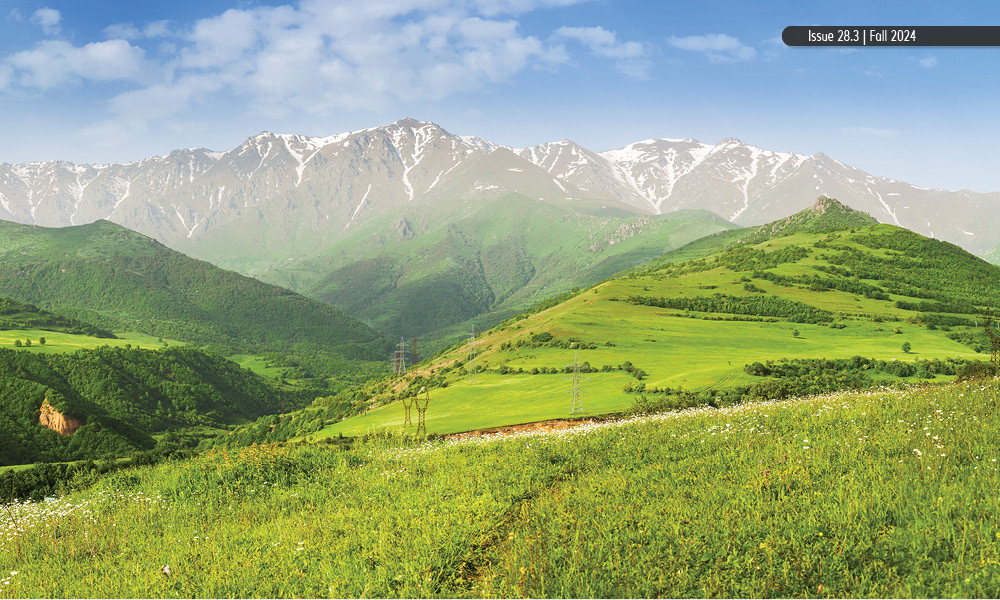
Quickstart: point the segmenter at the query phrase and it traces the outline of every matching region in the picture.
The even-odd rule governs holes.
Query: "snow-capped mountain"
[[[781,218],[807,207],[822,193],[884,221],[956,243],[980,255],[1000,245],[1000,232],[995,228],[1000,210],[1000,193],[980,194],[967,191],[932,190],[870,175],[819,153],[811,156],[765,150],[730,138],[711,146],[691,139],[650,139],[613,150],[594,152],[567,140],[520,149],[506,148],[479,138],[453,135],[435,124],[405,119],[387,126],[323,137],[261,133],[226,153],[193,148],[128,164],[84,165],[56,162],[0,165],[0,219],[51,226],[70,226],[105,218],[206,258],[250,252],[264,258],[278,244],[296,243],[322,246],[326,241],[343,238],[365,223],[414,204],[438,205],[450,198],[498,197],[514,192],[540,201],[611,214],[659,214],[686,208],[706,209],[740,225],[753,225]]]

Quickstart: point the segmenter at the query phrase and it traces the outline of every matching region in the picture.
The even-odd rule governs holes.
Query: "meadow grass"
[[[260,375],[276,379],[287,369],[286,367],[276,366],[261,356],[242,354],[227,356],[228,360],[232,361]]]
[[[571,415],[571,374],[517,374],[477,373],[477,381],[474,385],[464,379],[445,388],[431,389],[431,401],[426,413],[427,433],[445,434],[554,419],[592,417],[625,410],[634,403],[634,398],[622,391],[626,383],[635,380],[623,373],[592,373],[580,375],[584,410]],[[403,432],[405,413],[402,403],[393,402],[371,410],[364,414],[331,425],[309,437],[322,438],[344,435],[354,436],[377,431]],[[411,421],[414,426],[419,422],[416,408],[411,408]],[[406,429],[413,434],[415,427]]]
[[[360,440],[347,450],[325,444],[216,450],[192,460],[116,472],[91,489],[48,502],[0,507],[0,597],[420,597],[453,596],[556,597],[752,596],[833,597],[996,597],[1000,592],[1000,484],[997,410],[1000,405],[1000,381],[904,390],[875,390],[715,409],[701,408],[543,434],[479,437],[420,443],[397,436]]]
[[[24,330],[0,330],[0,347],[40,353],[71,353],[79,350],[103,346],[118,347],[124,347],[128,345],[135,348],[150,349],[162,349],[165,341],[168,345],[182,346],[186,344],[173,340],[160,338],[139,332],[116,332],[117,339],[98,338],[84,335],[72,334],[35,329]],[[26,340],[31,340],[31,346],[15,347],[15,340],[19,340],[24,344]],[[38,342],[42,336],[47,342],[43,345]]]

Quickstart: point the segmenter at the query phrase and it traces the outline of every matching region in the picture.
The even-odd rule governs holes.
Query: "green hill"
[[[201,427],[217,428],[241,423],[301,405],[303,394],[283,391],[230,361],[190,348],[171,348],[157,351],[128,348],[100,347],[68,354],[40,354],[22,350],[0,349],[0,465],[91,459],[122,456],[153,445],[151,434]],[[44,403],[54,408],[64,421],[75,421],[76,430],[57,432],[39,423]]]
[[[472,321],[482,330],[550,296],[592,284],[708,234],[736,227],[712,213],[686,210],[666,215],[627,218],[582,214],[572,208],[537,202],[514,193],[488,202],[454,202],[439,206],[416,206],[398,215],[382,217],[316,255],[297,256],[258,274],[259,278],[293,289],[336,306],[396,338],[432,333],[445,337],[467,331]],[[234,262],[234,266],[245,271],[248,265]]]
[[[276,353],[292,357],[291,362],[306,365],[313,373],[327,376],[363,373],[365,361],[383,361],[390,345],[385,338],[340,310],[289,291],[184,256],[147,237],[103,220],[88,225],[54,229],[0,222],[0,295],[31,303],[92,324],[104,330],[136,331],[202,346],[224,355]]]
[[[366,388],[373,411],[326,428],[319,435],[356,434],[375,428],[400,429],[404,411],[397,399],[426,386],[431,388],[432,405],[427,414],[427,431],[441,433],[570,416],[570,367],[578,352],[582,373],[584,416],[624,410],[642,403],[681,406],[706,402],[722,405],[748,398],[768,398],[920,379],[948,380],[966,361],[982,359],[989,347],[977,312],[1000,307],[1000,269],[954,246],[890,225],[872,224],[868,217],[824,198],[811,209],[767,228],[697,242],[703,249],[714,249],[729,236],[727,248],[701,257],[672,262],[669,255],[552,304],[508,320],[477,339],[474,382],[469,382],[469,343],[459,344],[401,379]]]

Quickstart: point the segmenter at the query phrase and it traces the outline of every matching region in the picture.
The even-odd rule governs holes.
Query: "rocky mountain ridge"
[[[1000,234],[994,227],[1000,194],[928,189],[873,176],[820,153],[811,156],[766,150],[729,138],[711,146],[691,139],[652,139],[597,153],[567,140],[520,149],[503,147],[476,137],[454,135],[432,123],[404,119],[390,125],[320,137],[261,132],[227,153],[192,148],[127,164],[79,165],[58,161],[0,166],[0,219],[49,226],[68,226],[106,219],[156,238],[168,245],[206,259],[225,262],[220,250],[201,250],[206,240],[215,240],[215,246],[232,246],[235,239],[246,243],[246,250],[266,257],[291,242],[318,248],[345,237],[367,221],[411,207],[458,197],[488,200],[512,193],[590,214],[653,215],[688,208],[709,210],[739,225],[755,225],[779,219],[809,206],[819,194],[833,197],[886,223],[897,224],[925,235],[950,241],[982,256],[1000,244]]]

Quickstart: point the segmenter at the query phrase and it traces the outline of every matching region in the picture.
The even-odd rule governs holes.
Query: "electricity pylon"
[[[984,326],[985,330],[991,341],[991,362],[996,365],[1000,366],[1000,336],[994,331],[991,328],[992,315],[989,312],[984,315],[985,319]]]
[[[582,396],[585,392],[580,385],[581,380],[580,371],[581,366],[579,360],[579,350],[577,349],[575,355],[575,361],[571,366],[573,370],[572,381],[572,389],[566,392],[572,393],[571,414],[576,414],[584,412],[582,401]]]
[[[393,354],[392,365],[393,371],[395,375],[401,375],[406,373],[406,346],[405,341],[402,337],[401,340]]]
[[[425,396],[423,407],[420,403],[419,394],[413,399],[418,412],[418,422],[416,434],[417,436],[426,435],[426,412],[429,405],[430,398],[429,397],[429,391],[425,388],[423,388],[419,391],[424,392]]]
[[[414,402],[414,398],[409,397],[401,399],[404,407],[405,415],[403,427],[412,426],[411,415],[411,408]]]
[[[476,355],[475,346],[476,342],[475,337],[475,330],[473,324],[470,334],[469,357],[467,365],[468,375],[468,381],[471,385],[477,383],[476,364]]]

